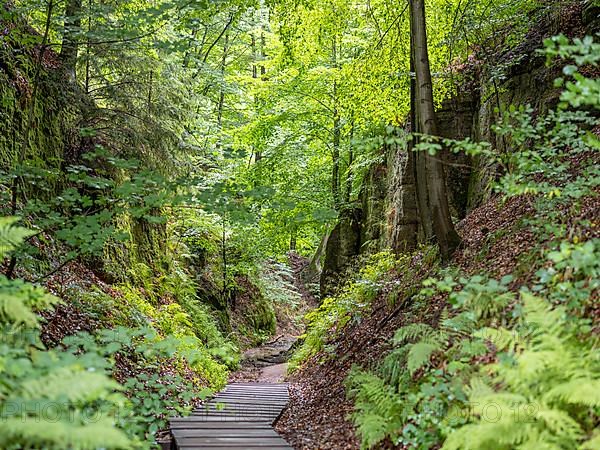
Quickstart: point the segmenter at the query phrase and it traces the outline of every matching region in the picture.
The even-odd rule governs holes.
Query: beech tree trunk
[[[416,169],[420,212],[427,235],[427,227],[429,223],[438,243],[442,259],[446,261],[450,258],[460,243],[460,239],[453,225],[449,209],[448,198],[443,164],[438,154],[436,158],[424,152],[417,152]],[[424,0],[410,0],[411,41],[415,75],[414,102],[416,107],[415,116],[418,133],[433,136],[438,135],[433,96],[432,81],[428,53]]]
[[[332,169],[332,195],[335,209],[339,210],[341,206],[340,177],[340,153],[341,131],[341,120],[338,109],[337,88],[337,81],[333,81],[333,121],[332,160],[333,164]],[[332,59],[333,67],[337,69],[337,40],[335,35],[332,44]]]
[[[81,22],[82,0],[68,0],[65,11],[65,16],[63,37],[61,46],[60,57],[65,70],[73,80],[76,79],[76,66],[79,46],[78,35],[81,30]]]

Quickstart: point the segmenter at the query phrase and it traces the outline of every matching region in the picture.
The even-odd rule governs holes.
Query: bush
[[[130,448],[131,441],[123,432],[116,428],[115,417],[125,402],[120,386],[102,371],[94,369],[104,367],[105,363],[98,355],[75,356],[67,352],[45,349],[40,339],[38,311],[51,307],[60,301],[41,289],[18,280],[9,280],[0,275],[0,377],[0,447],[5,449],[30,448],[64,449]],[[13,226],[14,219],[0,219],[0,259],[15,248],[29,233],[24,229]]]

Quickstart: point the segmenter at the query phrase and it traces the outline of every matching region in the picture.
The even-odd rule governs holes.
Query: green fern
[[[441,349],[441,345],[438,343],[419,342],[411,345],[407,360],[407,368],[410,374],[412,375],[428,363],[433,353]]]
[[[0,217],[0,258],[4,258],[8,254],[14,250],[27,238],[35,234],[32,231],[16,225],[19,219],[14,217]]]
[[[583,444],[585,437],[589,435],[599,417],[600,407],[600,362],[595,346],[577,339],[563,308],[552,308],[544,300],[522,292],[523,314],[521,329],[529,331],[528,339],[521,339],[518,346],[512,346],[514,362],[509,359],[488,366],[486,370],[494,375],[490,385],[478,378],[473,379],[467,391],[474,423],[468,424],[451,433],[444,444],[443,450],[502,450],[506,448],[531,449],[546,448],[569,449],[592,444]],[[491,385],[502,386],[500,390],[493,389]],[[489,417],[490,407],[494,413],[494,418]],[[508,330],[504,330],[499,336],[505,336]]]
[[[347,379],[347,383],[349,387],[349,396],[354,399],[355,411],[352,416],[358,432],[362,439],[361,449],[371,448],[380,442],[388,436],[398,433],[402,427],[402,419],[404,415],[403,398],[381,378],[373,374],[359,370],[355,368],[350,373]]]
[[[398,345],[405,344],[407,349],[406,362],[407,371],[412,375],[427,364],[434,353],[443,349],[447,344],[449,336],[444,329],[437,330],[429,325],[422,323],[417,323],[408,325],[397,330],[393,339],[394,344]]]
[[[114,393],[120,386],[101,371],[88,370],[83,362],[88,362],[90,369],[104,366],[98,355],[95,363],[86,355],[73,355],[63,351],[44,350],[40,340],[38,311],[50,307],[58,302],[57,298],[48,294],[44,290],[19,280],[10,280],[2,276],[0,280],[0,330],[2,337],[0,348],[0,448],[89,449],[124,449],[130,447],[130,441],[123,432],[116,427],[112,416],[125,402],[124,396]],[[14,226],[14,219],[0,219],[0,245],[3,256],[17,247],[30,232]]]
[[[438,332],[434,328],[427,324],[421,323],[414,323],[400,328],[396,331],[392,342],[396,345],[400,345],[409,342],[415,342],[419,340],[430,339],[436,339]]]

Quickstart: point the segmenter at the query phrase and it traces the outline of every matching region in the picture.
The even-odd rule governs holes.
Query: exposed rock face
[[[320,280],[321,294],[322,298],[328,294],[336,284],[335,280],[340,272],[344,269],[354,256],[358,255],[361,251],[361,234],[362,212],[361,208],[352,208],[343,212],[338,223],[331,232],[327,244],[325,258]]]
[[[388,145],[383,150],[385,157],[384,162],[372,166],[365,178],[359,199],[360,205],[349,214],[345,213],[330,235],[327,243],[325,260],[321,277],[321,296],[329,294],[337,283],[339,275],[351,260],[359,254],[376,252],[385,249],[391,249],[398,253],[409,251],[415,248],[419,239],[419,220],[416,197],[414,158],[404,145]],[[465,95],[458,100],[453,100],[445,103],[438,113],[440,133],[443,137],[458,139],[472,136],[476,101],[472,95]],[[471,175],[471,161],[465,155],[444,154],[440,156],[449,163],[448,182],[453,214],[461,219],[466,215],[468,200],[464,193],[468,191]]]
[[[418,228],[418,214],[416,196],[414,160],[413,155],[402,148],[397,146],[389,149],[387,155],[388,175],[385,202],[385,210],[386,224],[382,248],[390,248],[398,253],[408,251],[416,247]]]
[[[459,140],[469,138],[474,141],[487,141],[499,152],[510,152],[511,144],[508,139],[497,137],[492,128],[499,120],[498,108],[513,105],[529,105],[539,114],[553,107],[558,101],[559,91],[552,82],[561,74],[560,66],[546,66],[545,57],[536,51],[542,47],[545,38],[562,33],[572,37],[594,34],[600,27],[597,2],[591,1],[577,3],[546,17],[534,27],[518,46],[504,53],[487,55],[485,59],[493,58],[494,64],[481,71],[484,62],[476,60],[472,71],[466,74],[458,93],[444,103],[437,112],[438,129],[441,137]],[[321,279],[323,292],[327,292],[346,265],[356,255],[390,249],[399,253],[414,248],[419,240],[419,219],[416,202],[413,158],[405,148],[394,145],[383,149],[385,162],[374,165],[365,178],[359,200],[360,210],[353,213],[356,219],[350,222],[344,217],[332,232],[326,248],[326,256]],[[452,215],[459,220],[464,218],[467,212],[485,202],[490,196],[492,183],[498,174],[498,168],[491,162],[482,158],[468,158],[464,154],[441,153],[445,163],[446,177]]]

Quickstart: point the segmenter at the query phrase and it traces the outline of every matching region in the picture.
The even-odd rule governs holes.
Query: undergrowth
[[[48,294],[42,289],[18,280],[10,280],[2,275],[0,279],[0,326],[2,333],[0,348],[0,446],[6,450],[22,448],[77,449],[110,448],[130,448],[133,440],[123,431],[115,427],[115,417],[127,407],[127,399],[121,392],[123,388],[103,370],[97,370],[98,365],[105,366],[105,359],[93,354],[82,355],[58,350],[48,350],[41,344],[39,311],[48,309],[61,302],[58,298]],[[0,257],[4,257],[32,233],[13,224],[16,220],[4,218],[0,222]]]
[[[352,320],[359,320],[361,313],[365,312],[380,291],[385,285],[385,281],[393,268],[398,268],[399,261],[389,252],[382,252],[371,256],[366,260],[357,274],[341,288],[341,292],[333,297],[325,298],[320,307],[312,311],[306,315],[307,331],[301,338],[302,344],[289,361],[289,370],[293,371],[299,368],[302,363],[326,347],[328,340],[342,331],[345,326]]]
[[[531,110],[523,106],[507,110],[495,131],[512,143],[510,154],[498,154],[486,143],[444,141],[445,145],[472,155],[485,155],[506,170],[495,188],[505,197],[526,196],[535,207],[535,216],[523,218],[518,226],[532,230],[536,240],[528,254],[515,255],[526,269],[498,280],[484,273],[464,277],[452,267],[436,272],[413,299],[411,308],[419,308],[435,295],[447,296],[447,306],[437,326],[414,322],[397,330],[392,341],[393,348],[377,369],[354,368],[347,379],[348,391],[356,406],[352,417],[365,449],[387,442],[404,448],[461,450],[548,449],[591,449],[600,447],[600,363],[594,317],[600,280],[600,240],[593,236],[594,223],[572,221],[570,215],[576,217],[586,199],[597,199],[598,167],[593,161],[600,142],[591,130],[597,123],[592,109],[598,110],[597,94],[600,81],[583,77],[578,66],[597,66],[600,61],[600,47],[592,38],[570,42],[562,36],[546,41],[546,55],[566,59],[565,78],[556,83],[565,87],[558,109],[535,119]],[[479,260],[490,260],[484,248]]]

